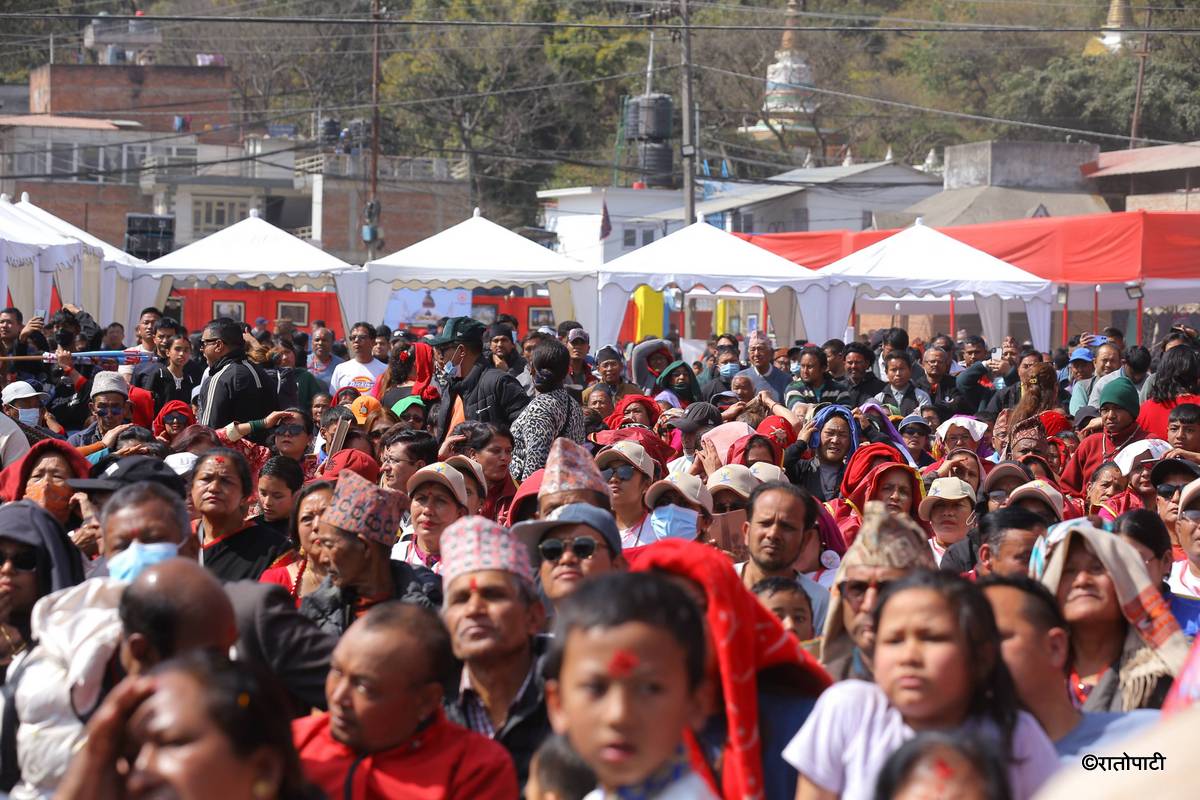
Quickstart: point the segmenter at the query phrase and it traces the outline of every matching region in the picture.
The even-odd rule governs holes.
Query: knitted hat
[[[374,485],[357,473],[347,469],[342,471],[338,476],[333,497],[322,515],[322,521],[340,529],[362,536],[390,548],[397,541],[397,534],[406,505],[404,494]]]
[[[1137,390],[1129,379],[1122,376],[1106,384],[1100,394],[1099,403],[1101,410],[1105,404],[1113,404],[1125,409],[1134,417],[1138,416],[1140,409],[1140,401]]]
[[[611,495],[608,485],[603,480],[592,457],[584,447],[567,438],[559,437],[553,441],[546,461],[541,486],[538,492],[539,497],[575,490],[591,490],[605,496]]]
[[[448,588],[458,576],[470,573],[487,570],[496,570],[508,572],[516,576],[529,586],[533,587],[533,571],[527,547],[507,529],[486,518],[475,516],[457,520],[445,529],[440,540],[441,561],[443,586]]]

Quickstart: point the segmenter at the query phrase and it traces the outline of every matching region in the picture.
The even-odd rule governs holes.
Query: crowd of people
[[[849,341],[774,343],[762,332],[717,337],[690,363],[671,338],[594,347],[578,322],[523,332],[516,319],[447,318],[426,331],[354,323],[342,338],[319,320],[307,333],[284,321],[215,319],[196,332],[148,307],[131,334],[68,305],[48,319],[0,309],[0,664],[0,790],[15,798],[441,799],[798,798],[1031,797],[1105,747],[1156,731],[1162,709],[1185,709],[1200,691],[1200,658],[1188,654],[1200,624],[1200,336],[1182,325],[1148,349],[1112,329],[1082,334],[1053,354],[1007,339],[996,346],[966,332],[919,342],[897,327]],[[95,360],[77,352],[125,349],[124,358]]]

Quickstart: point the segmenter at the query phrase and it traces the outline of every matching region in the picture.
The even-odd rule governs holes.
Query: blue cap
[[[1071,352],[1069,361],[1080,361],[1093,362],[1094,359],[1090,349],[1086,347],[1078,347]]]
[[[920,425],[925,427],[927,431],[931,431],[932,427],[927,420],[919,414],[910,414],[902,419],[896,427],[897,431],[903,431],[904,428],[910,425]]]

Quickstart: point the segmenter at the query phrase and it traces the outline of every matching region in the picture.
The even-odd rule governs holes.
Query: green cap
[[[1106,384],[1101,391],[1099,399],[1100,408],[1109,403],[1123,408],[1136,418],[1140,410],[1140,401],[1137,389],[1127,378],[1122,376]]]
[[[484,333],[486,329],[485,325],[472,317],[461,316],[448,319],[441,332],[430,340],[430,345],[435,348],[441,348],[453,344],[475,343],[481,345]]]

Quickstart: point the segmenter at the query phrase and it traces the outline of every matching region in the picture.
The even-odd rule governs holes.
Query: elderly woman
[[[1187,655],[1188,645],[1161,592],[1153,585],[1140,553],[1120,537],[1083,523],[1072,526],[1052,551],[1040,581],[1055,595],[1070,629],[1071,655],[1070,689],[1084,712],[1125,712],[1141,708],[1160,708]]]
[[[915,521],[919,504],[924,496],[924,486],[917,472],[909,464],[883,463],[873,469],[858,486],[853,489],[845,503],[850,507],[848,514],[838,519],[838,526],[847,542],[853,542],[863,522],[862,510],[869,501],[879,501],[894,515],[903,516]]]
[[[882,503],[872,502],[865,507],[862,529],[842,559],[830,593],[830,602],[818,658],[834,679],[860,678],[871,681],[870,659],[875,639],[873,612],[881,591],[890,583],[917,569],[934,569],[935,562],[925,533],[912,520],[890,513]]]
[[[45,510],[67,530],[73,529],[80,520],[80,515],[72,504],[73,491],[67,482],[73,479],[86,479],[89,475],[91,465],[75,448],[60,440],[47,439],[35,443],[27,453],[0,473],[0,500],[13,501],[25,498],[31,500]]]
[[[968,416],[957,415],[945,421],[937,428],[935,441],[936,445],[935,453],[941,455],[960,449],[967,449],[978,452],[980,444],[988,430],[987,423]],[[935,470],[941,464],[936,461],[929,469]]]
[[[820,409],[801,431],[796,443],[787,448],[784,454],[784,468],[790,481],[801,486],[823,501],[832,500],[839,496],[839,487],[846,470],[846,461],[857,450],[859,443],[859,427],[850,408],[838,405],[831,405]]]

